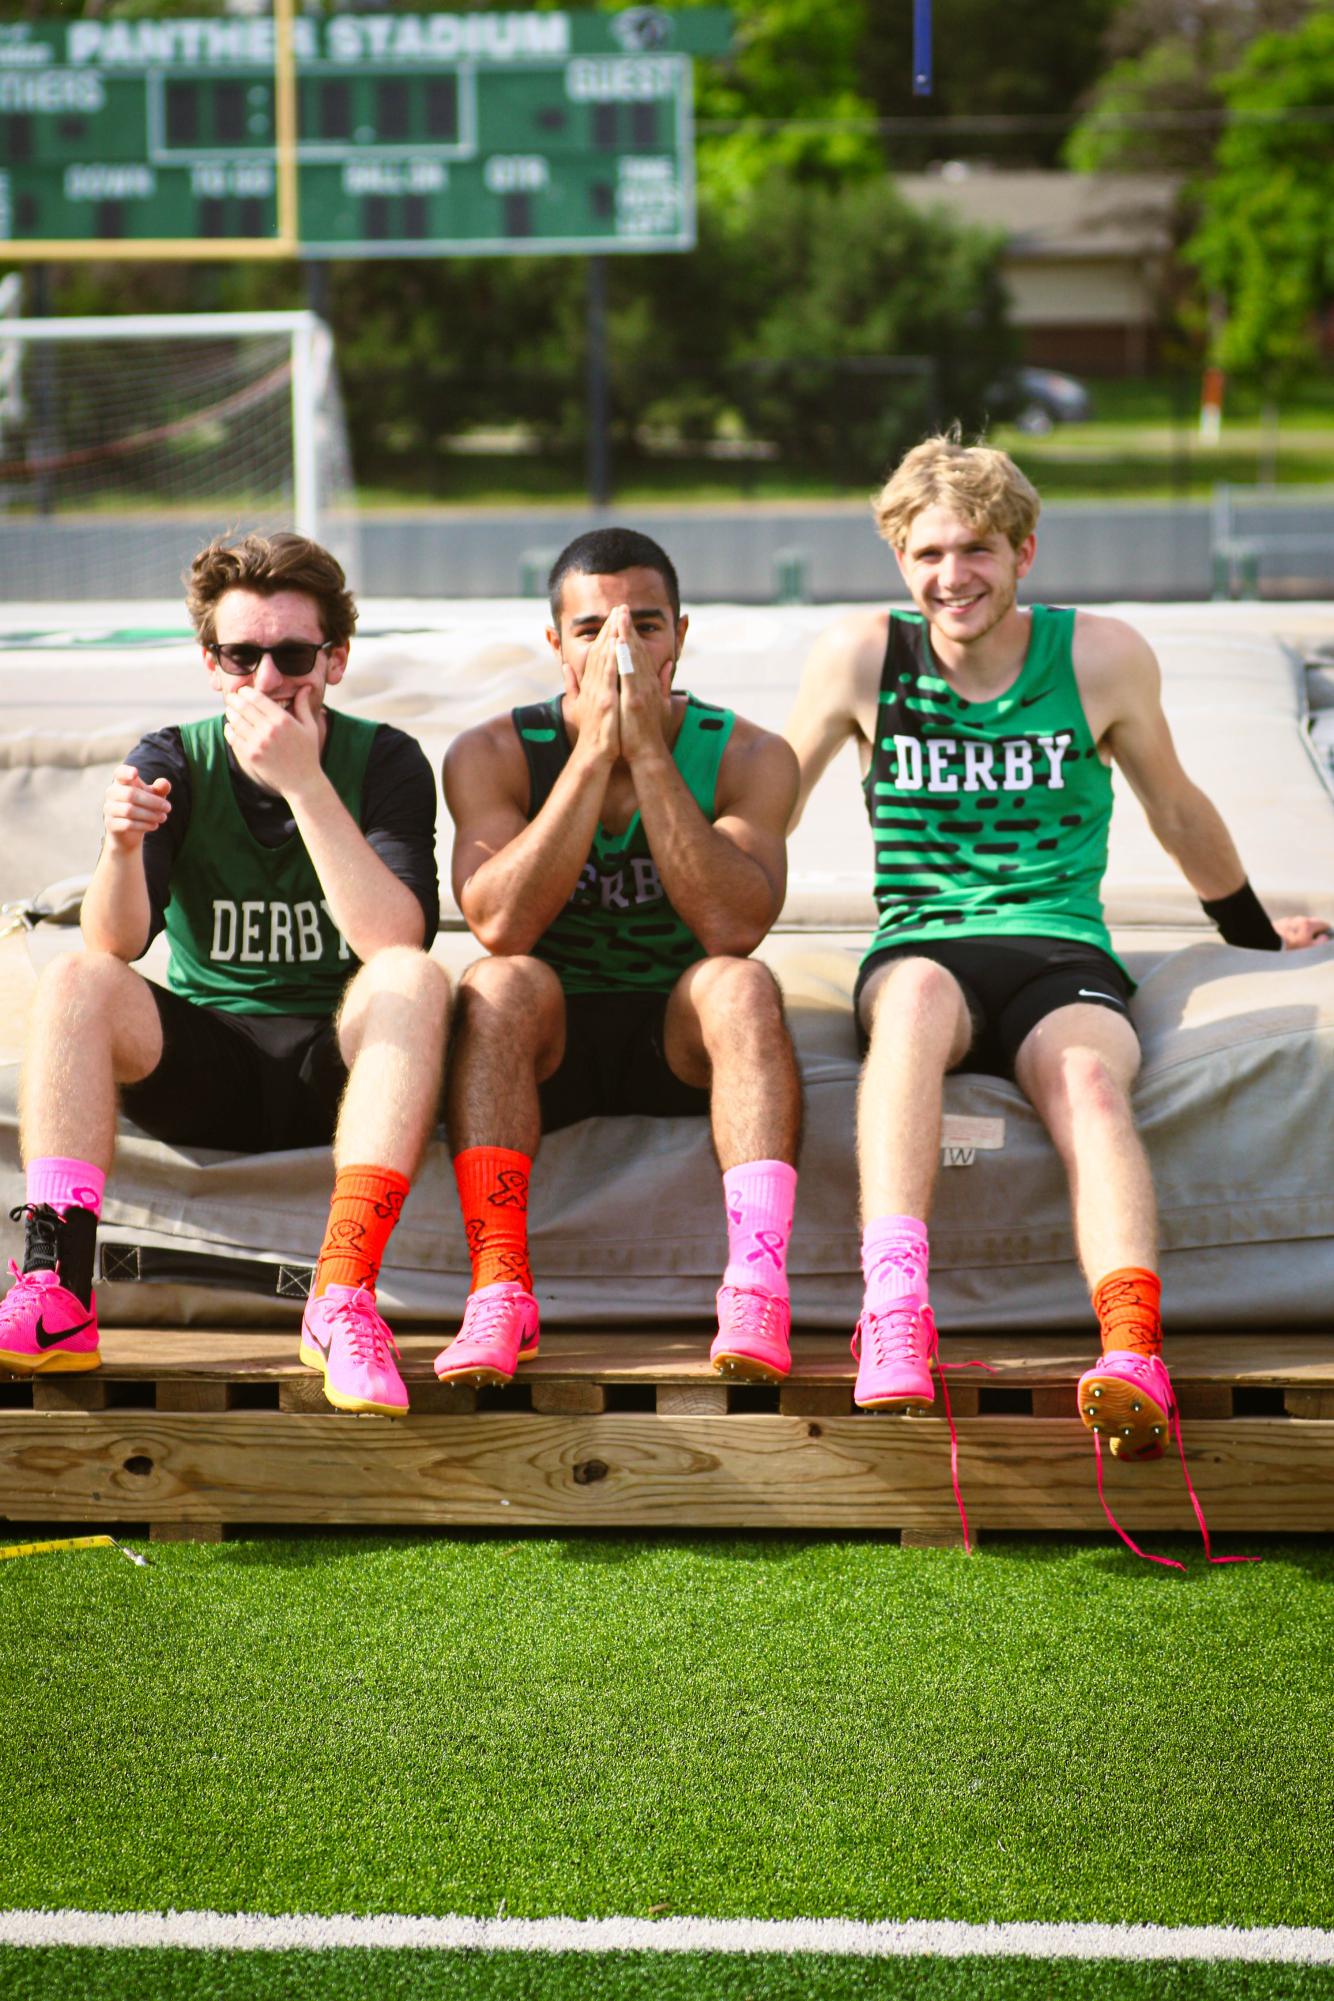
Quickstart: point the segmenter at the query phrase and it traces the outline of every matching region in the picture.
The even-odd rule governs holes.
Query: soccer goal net
[[[353,489],[331,334],[310,312],[139,316],[53,320],[0,318],[0,598],[12,602],[178,596],[182,570],[199,547],[216,535],[294,527],[331,547],[357,583]]]

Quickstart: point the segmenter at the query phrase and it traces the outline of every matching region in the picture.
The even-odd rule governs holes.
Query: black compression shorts
[[[232,1013],[191,1003],[155,983],[148,983],[160,1016],[165,1047],[159,1065],[145,1080],[122,1089],[121,1104],[126,1117],[154,1137],[173,1144],[242,1153],[259,1153],[330,1144],[346,1075],[332,1019]]]
[[[1015,1056],[1030,1032],[1045,1016],[1070,1005],[1096,1005],[1111,1009],[1128,1019],[1133,983],[1114,958],[1092,944],[1044,936],[1019,935],[908,942],[871,953],[860,967],[853,996],[859,1040],[864,1053],[869,1038],[862,1018],[861,999],[867,982],[880,967],[896,959],[925,957],[951,972],[962,990],[973,1023],[973,1040],[958,1069],[1013,1078]]]
[[[669,1067],[663,1048],[663,1030],[669,994],[635,991],[566,995],[565,1052],[557,1070],[539,1088],[543,1133],[550,1133],[589,1117],[637,1114],[658,1117],[707,1115],[710,1101],[709,1090],[685,1084]]]

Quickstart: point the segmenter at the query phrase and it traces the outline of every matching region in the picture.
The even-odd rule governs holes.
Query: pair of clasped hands
[[[666,659],[655,659],[634,626],[629,606],[614,607],[579,659],[580,640],[568,641],[563,657],[571,685],[566,701],[580,744],[614,762],[619,759],[632,763],[641,755],[664,751],[671,739],[670,682],[676,659],[669,647]]]
[[[320,771],[322,695],[311,683],[301,683],[288,702],[275,700],[250,684],[226,693],[224,735],[243,771],[264,788],[291,801]],[[171,780],[161,776],[145,786],[133,765],[118,766],[104,799],[104,827],[108,845],[125,853],[133,850],[169,817]]]

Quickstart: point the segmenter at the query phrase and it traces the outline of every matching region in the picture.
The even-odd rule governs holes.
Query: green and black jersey
[[[315,868],[297,833],[275,848],[260,842],[247,824],[237,799],[227,756],[222,714],[180,727],[180,741],[189,765],[192,801],[188,830],[173,863],[164,927],[171,945],[166,985],[188,1001],[234,1013],[318,1018],[332,1015],[347,982],[359,964],[330,916]],[[379,724],[330,711],[322,766],[343,803],[360,825],[361,794],[368,758]]]
[[[1031,636],[1022,669],[1013,686],[993,701],[973,702],[960,697],[938,668],[925,621],[916,613],[891,612],[871,763],[863,786],[875,844],[875,891],[879,920],[871,951],[908,941],[1024,934],[1083,941],[1111,951],[1101,903],[1112,801],[1111,775],[1091,735],[1077,686],[1072,658],[1073,610],[1031,606]]]
[[[702,946],[669,902],[650,852],[638,811],[623,832],[612,836],[600,828],[568,903],[534,946],[534,955],[554,968],[566,993],[579,994],[626,990],[669,992],[685,969],[706,955]],[[713,822],[718,769],[735,721],[734,713],[691,697],[686,706],[672,754],[677,769],[704,817]],[[535,819],[572,752],[562,713],[561,696],[547,702],[515,708],[511,715],[527,760],[530,790],[527,818]]]

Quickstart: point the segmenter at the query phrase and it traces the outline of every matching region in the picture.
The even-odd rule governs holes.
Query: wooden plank
[[[795,1416],[842,1416],[851,1414],[852,1404],[851,1386],[835,1384],[814,1384],[801,1381],[788,1381],[779,1389],[779,1410],[781,1414]]]
[[[408,1420],[237,1410],[219,1416],[114,1410],[105,1414],[0,1412],[0,1514],[16,1519],[236,1524],[259,1522],[439,1525],[939,1529],[949,1516],[949,1434],[939,1418],[899,1422],[741,1413],[671,1420],[634,1412],[570,1418],[503,1411]],[[1185,1426],[1191,1471],[1213,1533],[1334,1531],[1334,1421],[1241,1418]],[[960,1473],[970,1520],[978,1529],[1104,1530],[1087,1433],[1078,1421],[983,1417],[961,1433]],[[1194,1523],[1175,1454],[1144,1466],[1105,1461],[1108,1501],[1129,1530],[1193,1530]]]
[[[964,1548],[964,1539],[961,1525],[956,1513],[952,1527],[944,1523],[934,1526],[923,1525],[903,1528],[900,1532],[899,1541],[901,1548]]]
[[[548,1414],[583,1415],[600,1413],[606,1409],[607,1391],[603,1384],[589,1381],[535,1378],[531,1384],[531,1406],[534,1411]]]
[[[681,1417],[725,1415],[728,1411],[729,1387],[716,1379],[696,1384],[660,1384],[656,1392],[656,1411],[659,1416]]]
[[[1334,1419],[1334,1390],[1289,1389],[1284,1392],[1284,1405],[1288,1415],[1305,1420],[1312,1419]]]
[[[175,1412],[203,1412],[214,1413],[227,1410],[230,1406],[233,1385],[229,1383],[167,1378],[157,1382],[155,1397],[156,1408],[160,1411]]]
[[[1182,1381],[1174,1377],[1174,1383],[1180,1415],[1184,1420],[1205,1419],[1224,1420],[1233,1416],[1233,1387],[1230,1383]]]
[[[296,1331],[191,1329],[175,1331],[103,1328],[104,1376],[160,1379],[165,1375],[228,1380],[287,1380],[305,1373],[297,1357]],[[524,1379],[587,1378],[605,1383],[711,1382],[707,1327],[675,1330],[543,1330],[542,1354],[523,1368]],[[1168,1335],[1164,1353],[1179,1391],[1185,1383],[1226,1381],[1248,1386],[1334,1388],[1334,1334],[1289,1332]],[[1091,1324],[1086,1334],[946,1335],[940,1347],[945,1361],[983,1360],[996,1371],[988,1380],[1002,1386],[1071,1385],[1096,1357],[1096,1334]],[[793,1342],[794,1382],[851,1384],[855,1375],[845,1333],[802,1332],[799,1327]],[[449,1330],[443,1326],[433,1329],[409,1328],[398,1335],[407,1382],[433,1380],[432,1362]]]
[[[149,1543],[219,1543],[223,1541],[225,1532],[224,1525],[206,1521],[188,1522],[152,1522],[149,1531]]]
[[[37,1411],[83,1411],[102,1410],[107,1408],[109,1385],[99,1372],[46,1375],[34,1374],[32,1378],[32,1410]]]

